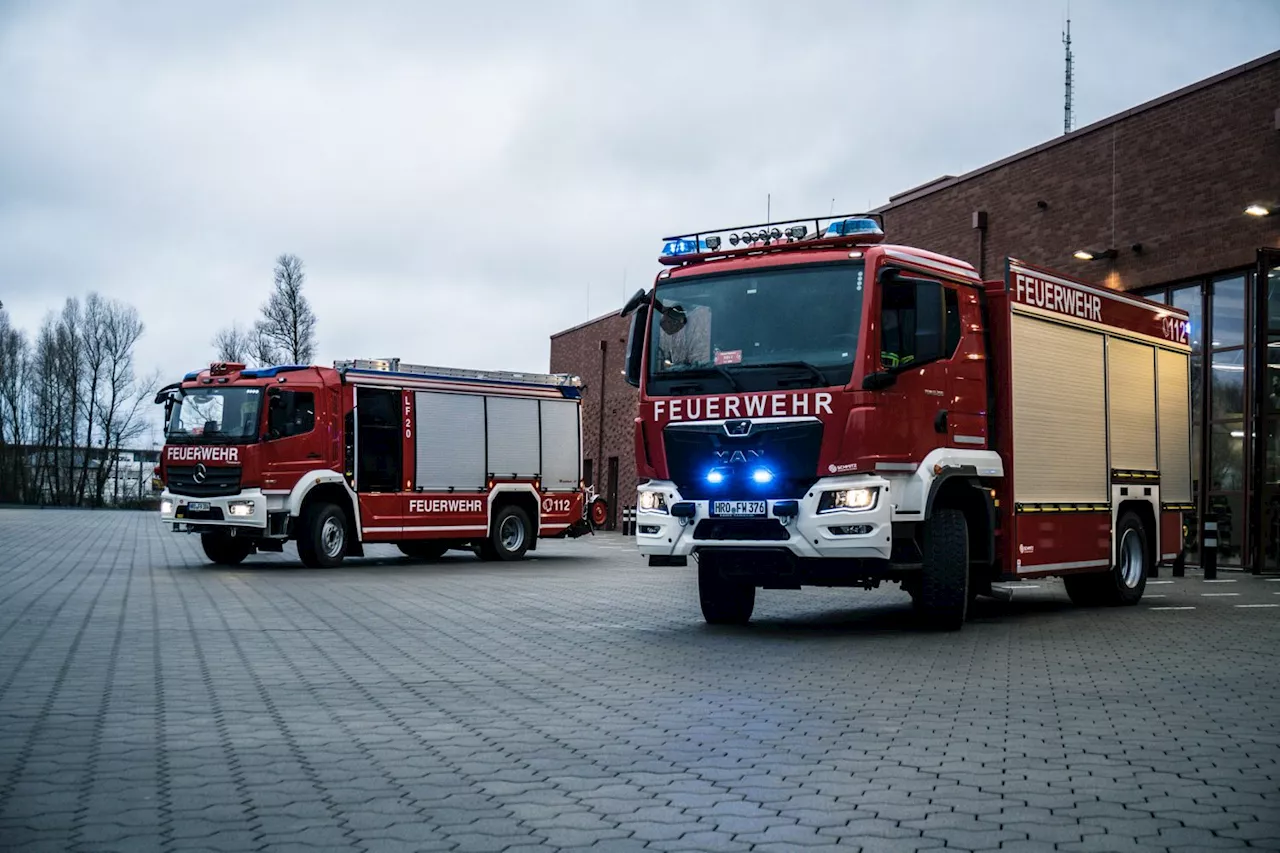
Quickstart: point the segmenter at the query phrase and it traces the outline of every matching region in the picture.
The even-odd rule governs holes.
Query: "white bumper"
[[[646,556],[686,557],[695,551],[719,548],[785,548],[798,557],[889,559],[892,548],[892,524],[893,500],[888,479],[872,476],[855,477],[835,477],[820,479],[798,502],[798,514],[790,519],[779,518],[774,512],[778,503],[789,504],[792,500],[767,500],[767,517],[755,521],[778,521],[789,535],[788,539],[728,539],[694,538],[700,523],[710,518],[710,500],[684,502],[673,483],[653,480],[640,487],[639,492],[659,492],[665,500],[668,511],[636,510],[636,538],[639,552]],[[872,508],[864,510],[839,510],[817,513],[822,492],[856,488],[878,488],[878,499]],[[675,503],[693,503],[695,510],[694,518],[684,519],[673,517],[669,511]],[[856,533],[832,530],[842,528],[858,528]]]
[[[265,530],[267,526],[268,512],[287,509],[287,495],[271,494],[264,495],[258,488],[243,490],[235,495],[216,497],[195,497],[173,494],[166,488],[161,495],[161,522],[173,525],[174,531],[184,531],[187,525],[212,526]],[[253,505],[248,515],[233,515],[231,511],[232,505],[242,506],[247,502]],[[208,510],[193,510],[191,504],[207,505]]]

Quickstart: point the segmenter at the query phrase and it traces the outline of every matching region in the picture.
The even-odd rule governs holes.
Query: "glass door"
[[[1253,544],[1251,565],[1254,572],[1280,570],[1280,249],[1261,249],[1255,279],[1256,344],[1254,361],[1254,410],[1257,414],[1253,439],[1255,480],[1250,509],[1251,528],[1257,533]]]

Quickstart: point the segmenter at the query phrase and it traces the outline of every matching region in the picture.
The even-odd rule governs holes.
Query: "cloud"
[[[861,209],[943,173],[959,173],[1053,137],[1061,128],[1061,10],[1015,2],[851,4],[791,7],[746,3],[398,4],[242,3],[217,6],[29,3],[0,12],[0,300],[29,331],[65,297],[95,290],[136,304],[147,326],[139,361],[174,377],[210,359],[213,331],[235,320],[248,324],[267,295],[274,256],[292,251],[307,262],[308,294],[319,317],[320,359],[384,356],[461,366],[545,370],[549,334],[620,305],[625,293],[652,280],[659,237],[679,230],[760,220],[770,193],[773,213],[784,216]],[[1074,2],[1079,125],[1134,105],[1271,50],[1280,9],[1265,0],[1198,6]]]

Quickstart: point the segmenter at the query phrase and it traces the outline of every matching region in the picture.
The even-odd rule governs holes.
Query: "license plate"
[[[760,517],[766,514],[766,501],[744,500],[746,501],[714,501],[712,507],[712,515],[722,517]]]
[[[206,512],[210,510],[211,506],[210,502],[202,502],[195,501],[187,503],[187,508],[189,512]]]

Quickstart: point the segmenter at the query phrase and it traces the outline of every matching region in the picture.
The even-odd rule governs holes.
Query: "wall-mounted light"
[[[1090,261],[1104,259],[1113,259],[1118,255],[1117,250],[1111,248],[1103,250],[1080,249],[1073,252],[1073,257],[1082,261]]]
[[[1038,200],[1036,203],[1038,208],[1041,210],[1045,210],[1048,209],[1048,205],[1047,201],[1043,200]]]
[[[1143,244],[1139,243],[1135,243],[1131,245],[1131,249],[1134,254],[1141,254],[1144,252],[1144,248]]]
[[[1251,216],[1260,217],[1268,216],[1271,212],[1269,208],[1261,204],[1254,203],[1256,204],[1251,204],[1244,209],[1244,213]]]

